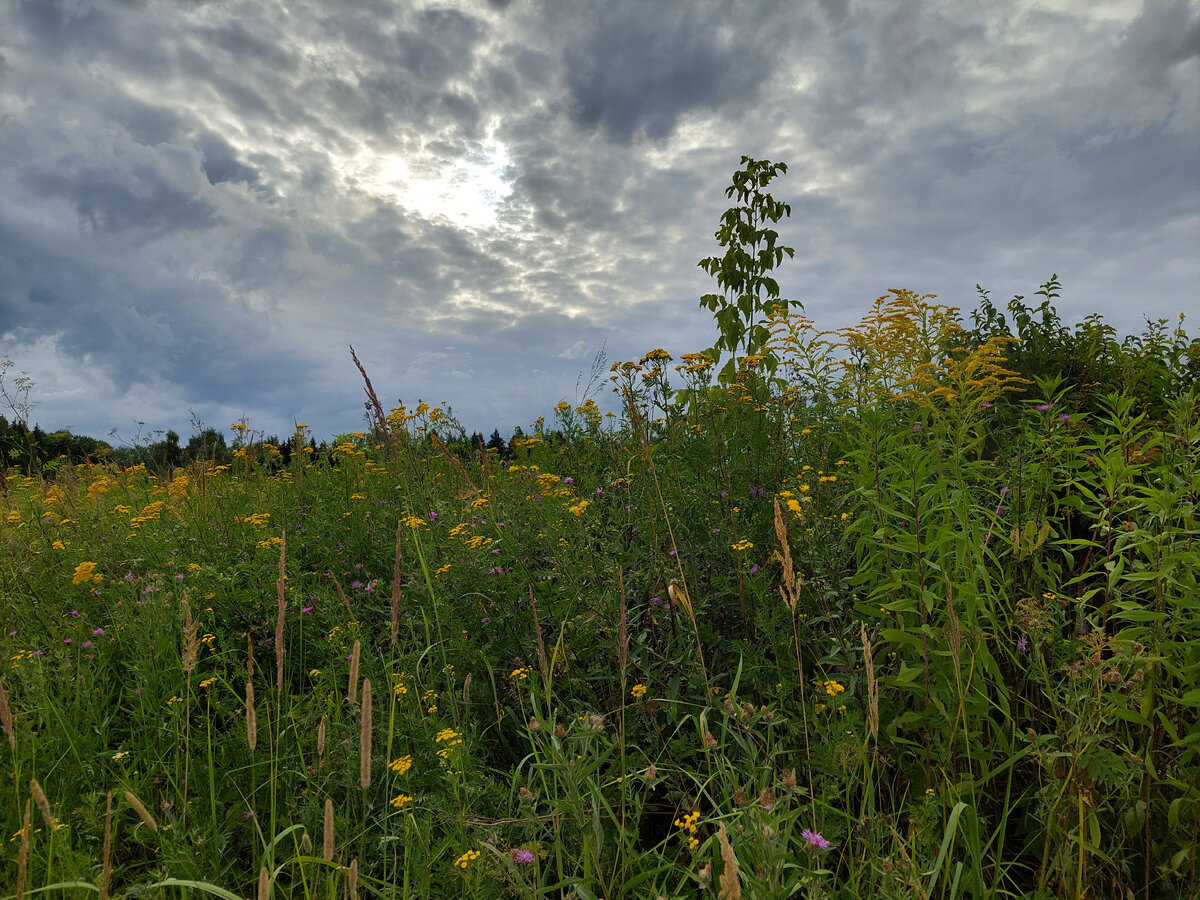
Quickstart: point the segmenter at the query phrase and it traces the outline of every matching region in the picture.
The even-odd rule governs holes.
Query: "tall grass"
[[[160,472],[101,463],[59,468],[53,477],[7,470],[2,525],[0,897],[53,888],[53,896],[461,897],[1171,897],[1197,894],[1200,613],[1195,505],[1200,484],[1200,427],[1195,389],[1166,394],[1160,411],[1116,390],[1081,408],[1063,382],[1020,380],[999,342],[970,344],[944,308],[899,291],[844,335],[818,337],[798,317],[774,320],[774,371],[752,356],[729,381],[713,382],[713,359],[691,353],[672,371],[665,350],[612,368],[624,415],[606,420],[595,401],[561,407],[513,441],[512,455],[451,452],[461,432],[449,413],[423,405],[384,412],[372,388],[375,430],[339,438],[327,458],[297,450],[287,467],[235,427],[236,463]]]

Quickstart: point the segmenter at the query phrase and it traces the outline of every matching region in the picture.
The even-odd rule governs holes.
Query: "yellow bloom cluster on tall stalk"
[[[812,320],[800,314],[777,314],[771,321],[772,340],[767,345],[795,375],[860,411],[899,401],[910,401],[939,415],[948,411],[977,410],[1007,391],[1017,390],[1026,382],[1006,366],[1003,348],[1012,338],[993,338],[971,350],[963,346],[967,333],[959,322],[958,308],[934,303],[937,295],[920,295],[908,290],[893,289],[876,300],[857,325],[834,331],[815,331]]]

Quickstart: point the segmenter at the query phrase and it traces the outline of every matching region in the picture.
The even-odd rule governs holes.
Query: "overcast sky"
[[[713,234],[742,154],[789,164],[770,192],[793,207],[778,231],[797,254],[778,271],[782,290],[824,328],[849,324],[889,287],[909,287],[970,311],[980,282],[1000,304],[1058,274],[1065,287],[1059,310],[1070,323],[1098,311],[1124,334],[1153,318],[1200,311],[1200,13],[1186,0],[988,0],[791,0],[787,2],[393,2],[382,0],[125,0],[0,0],[0,351],[35,379],[33,422],[103,438],[169,428],[190,435],[189,411],[221,430],[246,415],[252,429],[287,434],[297,420],[321,437],[361,428],[363,391],[347,347],[353,344],[385,404],[448,401],[470,431],[526,426],[560,400],[580,401],[593,358],[603,347],[611,363],[663,346],[676,355],[712,346],[715,324],[697,300],[717,288],[696,262],[719,251]]]

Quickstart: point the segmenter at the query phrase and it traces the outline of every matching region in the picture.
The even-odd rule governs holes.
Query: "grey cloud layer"
[[[1130,330],[1141,312],[1161,316],[1193,307],[1200,266],[1185,248],[1200,238],[1200,18],[1188,2],[1151,3],[1131,16],[1120,2],[1002,3],[973,8],[950,2],[776,4],[692,3],[449,3],[416,9],[391,3],[132,3],[28,0],[0,11],[0,348],[29,371],[93,373],[94,397],[48,383],[38,418],[98,434],[136,414],[148,384],[175,418],[158,424],[185,430],[190,407],[213,419],[241,408],[265,429],[285,431],[295,415],[323,434],[358,426],[360,388],[344,347],[353,342],[386,398],[449,400],[472,427],[527,423],[563,396],[574,401],[576,375],[603,344],[611,358],[634,357],[659,344],[681,353],[711,342],[711,325],[695,299],[712,288],[694,264],[710,252],[728,178],[742,153],[787,161],[792,168],[774,192],[794,207],[782,230],[798,254],[781,272],[785,295],[803,300],[821,324],[841,325],[885,289],[900,283],[969,306],[974,283],[1023,294],[1056,270],[1068,285],[1063,308],[1076,319],[1096,309]],[[491,198],[462,187],[474,178],[502,178]]]

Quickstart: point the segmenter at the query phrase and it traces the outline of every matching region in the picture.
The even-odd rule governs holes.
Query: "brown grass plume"
[[[154,832],[158,832],[158,826],[156,821],[142,802],[137,796],[130,791],[125,791],[124,796],[127,802],[137,815],[150,831]]]
[[[364,679],[362,687],[362,697],[360,743],[360,786],[364,789],[368,788],[371,780],[372,722],[372,696],[371,683],[369,679]]]

